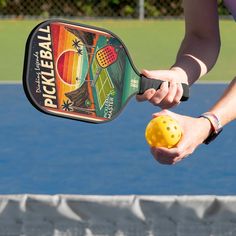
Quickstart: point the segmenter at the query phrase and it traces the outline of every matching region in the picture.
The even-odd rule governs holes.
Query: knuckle
[[[165,94],[167,94],[169,90],[168,86],[164,86],[159,89],[160,91],[160,93]]]
[[[150,103],[152,103],[154,105],[158,105],[160,103],[160,99],[159,99],[155,97],[154,97],[150,99],[149,98]]]
[[[173,103],[173,99],[174,99],[172,95],[170,94],[169,94],[165,96],[163,100],[165,103],[169,105]]]
[[[156,95],[152,97],[148,100],[154,105],[159,105],[162,100],[163,100],[163,96],[159,93],[158,92],[155,94]]]
[[[180,103],[180,99],[181,98],[175,97],[172,102],[174,106],[175,105],[176,105]]]
[[[173,88],[177,88],[177,83],[176,83],[172,81],[170,83],[170,87]]]
[[[179,83],[178,86],[178,90],[182,92],[183,92],[183,87],[181,83]]]
[[[146,90],[144,94],[143,94],[146,100],[150,100],[153,96],[155,93],[153,90],[147,90],[147,92]]]
[[[165,99],[167,103],[171,104],[172,102],[173,104],[173,98],[169,96],[168,95]]]

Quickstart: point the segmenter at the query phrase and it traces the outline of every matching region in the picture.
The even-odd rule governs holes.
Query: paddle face
[[[127,50],[122,42],[113,34],[105,30],[83,25],[80,25],[59,20],[50,20],[42,23],[35,28],[31,33],[27,41],[23,79],[24,88],[28,98],[36,108],[48,114],[90,122],[99,123],[109,121],[115,118],[120,112],[132,95],[138,93],[140,76],[134,67],[129,57]]]

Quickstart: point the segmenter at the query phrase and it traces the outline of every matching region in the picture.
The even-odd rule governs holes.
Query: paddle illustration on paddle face
[[[23,79],[24,90],[30,102],[39,110],[45,113],[62,117],[69,118],[95,123],[101,123],[110,121],[117,117],[125,106],[130,98],[135,95],[144,93],[147,89],[152,88],[159,89],[163,81],[146,78],[137,71],[132,62],[127,49],[120,39],[115,35],[107,30],[60,20],[48,20],[35,27],[29,36],[26,45]],[[189,98],[189,89],[187,84],[182,84],[184,92],[182,99],[183,102]]]

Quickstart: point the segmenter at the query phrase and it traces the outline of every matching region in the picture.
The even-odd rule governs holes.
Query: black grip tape
[[[147,90],[151,88],[155,88],[153,89],[157,90],[159,89],[161,85],[164,81],[159,80],[155,79],[146,78],[145,76],[141,75],[140,88],[139,92],[138,94],[140,95],[144,93]],[[181,101],[187,101],[189,98],[189,86],[187,84],[181,83],[181,84],[183,88],[183,95],[181,99]]]

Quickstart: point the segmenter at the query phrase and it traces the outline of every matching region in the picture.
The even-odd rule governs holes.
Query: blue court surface
[[[32,193],[37,194],[90,194],[115,195],[134,194],[155,195],[212,194],[223,195],[236,194],[236,148],[235,144],[236,136],[236,126],[234,122],[226,126],[217,140],[209,146],[201,145],[194,154],[175,166],[166,166],[158,164],[153,158],[150,153],[144,137],[145,128],[153,113],[160,110],[148,103],[137,103],[134,97],[118,118],[112,122],[97,125],[45,115],[36,110],[28,101],[25,96],[21,84],[6,84],[0,86],[1,134],[0,139],[0,194]],[[189,101],[180,105],[175,111],[183,114],[197,116],[208,109],[216,100],[225,88],[227,84],[196,84],[191,89],[191,97]]]

